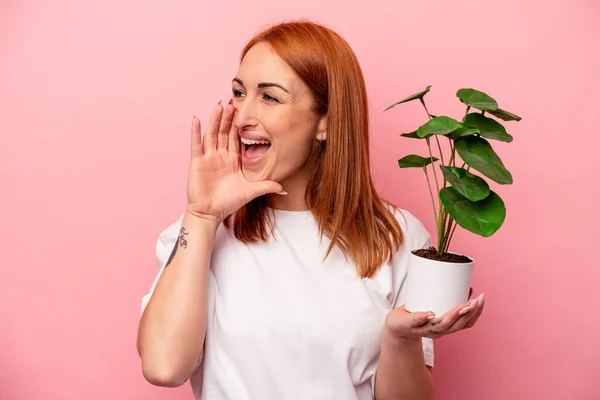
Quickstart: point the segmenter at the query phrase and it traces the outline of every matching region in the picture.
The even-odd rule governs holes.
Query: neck
[[[305,173],[301,173],[285,179],[279,183],[283,186],[283,190],[289,194],[285,195],[272,194],[268,195],[269,203],[272,208],[287,211],[307,211],[308,207],[305,200],[305,196],[307,185],[307,178]]]

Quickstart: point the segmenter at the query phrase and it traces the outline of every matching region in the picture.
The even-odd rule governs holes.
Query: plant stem
[[[441,163],[444,165],[445,165],[443,154],[439,140],[437,135],[434,135],[437,143],[440,156]],[[446,187],[446,182],[444,179],[444,187]]]
[[[427,170],[427,166],[423,167],[426,176],[435,217],[437,229],[438,247],[437,251],[440,256],[448,252],[451,241],[457,225],[456,221],[450,216],[439,199],[439,194],[440,190],[439,183],[434,163],[431,163],[434,175],[439,204],[439,211],[437,211],[430,179]],[[448,137],[451,152],[449,162],[447,166],[452,166],[456,167],[456,150],[452,140]],[[435,134],[435,138],[439,152],[441,164],[446,166],[444,156],[439,139]],[[430,120],[433,118],[428,109],[423,98],[419,99],[425,110]],[[431,146],[430,138],[426,138],[426,142],[428,147],[430,157],[433,158],[433,154]],[[464,123],[471,107],[467,106],[465,114],[462,121]],[[447,188],[447,181],[443,175],[443,187]],[[461,169],[465,166],[464,161]]]
[[[464,123],[465,120],[467,115],[468,115],[469,111],[471,107],[469,106],[467,106],[465,116],[463,118],[462,122]]]
[[[450,226],[452,225],[453,219],[447,212],[445,212],[444,225],[443,224],[444,234],[444,245],[443,252],[447,252],[450,242],[451,238],[449,237],[450,231]]]
[[[434,197],[432,191],[431,185],[428,173],[427,172],[427,166],[424,166],[423,168],[424,170],[428,185],[431,199],[433,207],[434,215],[436,222],[438,221],[438,217],[435,204]]]
[[[437,136],[438,135],[434,135],[437,143],[440,156],[441,163],[445,166],[443,154],[439,140]],[[428,110],[424,100],[423,98],[420,98],[420,102],[421,102],[429,118],[432,119],[432,117]],[[445,186],[445,181],[444,183],[444,188]],[[431,150],[430,153],[431,155]]]
[[[422,97],[419,99],[425,110],[430,120],[431,118],[432,120],[432,117],[427,108],[425,104],[425,102],[423,98]]]
[[[446,218],[447,213],[440,202],[440,219],[437,226],[438,244],[438,255],[441,255],[440,256],[444,253],[444,249],[446,246],[446,237],[444,229],[444,222]]]
[[[447,244],[448,242],[448,245],[452,239],[453,236],[456,229],[457,224],[455,220],[454,223],[454,225],[451,230]],[[449,246],[446,246],[447,247],[446,251],[448,251],[448,248]]]
[[[435,182],[436,184],[436,188],[438,192],[440,191],[438,181],[436,170],[432,162],[432,167],[434,175]],[[429,154],[432,159],[433,157],[433,155],[431,147],[430,139],[429,137],[425,139],[429,150]]]
[[[448,249],[450,241],[450,233],[452,224],[454,220],[450,217],[448,217],[447,221],[445,221],[444,231],[445,243],[444,247],[444,251],[445,253]]]
[[[439,202],[439,213],[436,214],[437,235],[438,239],[438,252],[440,247],[440,244],[443,240],[442,232],[441,227],[443,212],[444,211],[441,202]],[[431,163],[434,176],[435,183],[438,196],[440,191],[435,165]],[[430,138],[425,138],[428,146],[430,157],[433,158],[432,150],[431,147]],[[435,202],[433,205],[435,213]]]
[[[447,214],[440,200],[439,203],[439,212],[436,212],[434,197],[433,195],[429,178],[427,174],[426,167],[424,167],[430,191],[434,213],[436,220],[438,244],[438,254],[441,255],[443,254],[442,250],[445,244],[446,235],[444,235],[444,227],[447,215]],[[440,157],[441,165],[445,165],[444,157],[440,142],[436,134],[435,137],[438,148]],[[435,166],[432,162],[432,166],[437,193],[439,198],[440,187]],[[423,106],[430,120],[433,118],[429,112],[423,98],[419,99]],[[426,142],[428,147],[430,157],[433,158],[433,154],[430,141],[430,138],[426,138]],[[447,183],[446,179],[442,175],[443,181],[443,187],[445,188]]]

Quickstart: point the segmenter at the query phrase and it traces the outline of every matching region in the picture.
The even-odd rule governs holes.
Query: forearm
[[[141,318],[138,336],[138,350],[142,359],[142,367],[144,375],[149,382],[161,386],[178,386],[184,383],[197,367],[201,359],[206,327],[208,298],[207,293],[211,255],[218,225],[210,223],[185,213],[178,239],[170,258],[158,282],[150,300]]]
[[[421,338],[400,340],[391,336],[385,327],[382,337],[380,360],[376,375],[375,394],[375,400],[429,400],[433,398],[434,386],[433,376],[425,364]]]

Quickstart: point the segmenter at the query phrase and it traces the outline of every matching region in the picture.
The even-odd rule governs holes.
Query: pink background
[[[396,160],[408,153],[425,151],[420,142],[398,137],[423,123],[425,115],[417,102],[383,114],[384,107],[431,84],[428,100],[431,112],[462,116],[463,107],[453,95],[459,87],[474,87],[496,97],[501,106],[524,117],[520,123],[506,123],[515,140],[512,144],[495,143],[495,148],[515,177],[515,185],[496,187],[509,209],[506,223],[496,235],[486,240],[458,229],[453,248],[476,257],[475,290],[487,294],[487,309],[476,329],[439,340],[436,347],[438,399],[600,399],[599,299],[594,293],[600,278],[597,248],[600,235],[597,198],[600,188],[598,150],[598,101],[600,93],[600,8],[595,1],[415,1],[363,2],[308,0],[283,5],[281,1],[161,2],[106,0],[101,2],[3,0],[0,6],[0,239],[2,250],[0,289],[0,399],[191,399],[189,386],[176,389],[155,388],[144,381],[135,347],[140,301],[158,270],[153,254],[158,233],[176,218],[184,208],[190,121],[195,112],[204,120],[218,99],[228,100],[239,51],[254,32],[271,22],[306,17],[327,24],[345,36],[355,50],[364,68],[372,106],[373,168],[377,186],[385,196],[415,213],[433,231],[433,220],[423,174],[418,170],[398,170]]]

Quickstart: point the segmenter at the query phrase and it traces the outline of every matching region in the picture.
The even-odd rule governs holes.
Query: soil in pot
[[[450,253],[445,253],[439,256],[435,247],[432,246],[426,249],[422,249],[414,250],[412,253],[417,256],[424,258],[442,262],[461,263],[469,263],[473,261],[469,257],[462,255]]]

